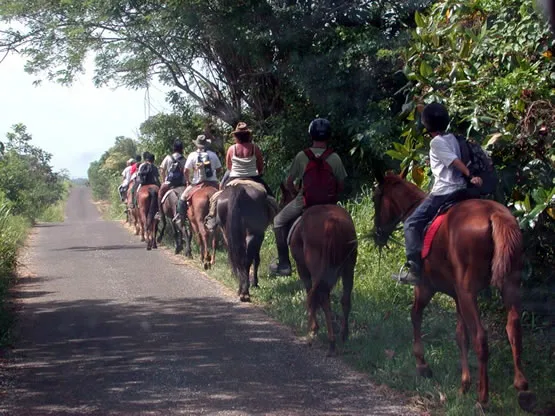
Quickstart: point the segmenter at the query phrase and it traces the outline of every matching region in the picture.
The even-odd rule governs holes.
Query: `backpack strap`
[[[304,152],[308,159],[312,161],[321,160],[326,160],[330,155],[334,153],[333,149],[332,149],[328,147],[320,156],[321,157],[316,157],[316,156],[313,151],[309,148],[304,149]]]

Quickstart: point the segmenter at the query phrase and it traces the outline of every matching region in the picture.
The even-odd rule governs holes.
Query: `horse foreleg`
[[[461,387],[460,392],[465,393],[468,391],[471,384],[471,378],[468,361],[468,352],[469,342],[467,329],[462,316],[457,301],[457,317],[456,338],[458,346],[460,350],[461,356],[461,366],[462,370],[461,383]]]
[[[208,234],[204,225],[201,223],[196,225],[199,231],[199,244],[201,256],[201,261],[205,270],[209,268],[210,264],[209,253],[208,238]]]
[[[258,270],[260,263],[260,251],[263,241],[264,235],[251,235],[247,237],[247,269],[249,272],[252,264],[253,266],[253,287],[258,287]]]
[[[211,247],[211,251],[210,262],[211,266],[214,266],[216,257],[217,232],[218,228],[216,228],[216,229],[210,232],[209,233],[209,238]]]
[[[172,226],[175,242],[175,246],[176,246],[175,250],[175,254],[179,254],[183,249],[183,242],[182,244],[183,238],[182,233],[179,226],[173,221],[172,222]]]
[[[342,295],[341,302],[343,313],[343,317],[341,337],[343,342],[347,340],[349,332],[349,327],[348,322],[349,316],[351,309],[351,295],[353,286],[354,274],[354,262],[346,266],[345,267],[342,274],[343,293]]]
[[[309,330],[308,343],[310,347],[317,334],[319,327],[317,320],[317,310],[319,303],[317,287],[312,286],[307,294],[307,300],[308,320]]]
[[[427,285],[420,284],[415,287],[414,292],[414,301],[411,313],[411,317],[413,328],[413,353],[417,362],[417,371],[420,376],[427,377],[432,377],[432,372],[424,358],[424,350],[421,338],[421,328],[423,311],[430,301],[433,296],[433,292]]]
[[[457,293],[457,300],[463,320],[467,327],[470,334],[473,338],[474,349],[478,358],[479,366],[479,375],[478,394],[480,403],[488,403],[489,383],[487,370],[488,354],[488,350],[487,335],[481,323],[475,294],[469,293]]]

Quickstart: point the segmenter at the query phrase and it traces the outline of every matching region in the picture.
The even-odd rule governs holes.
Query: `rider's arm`
[[[469,177],[470,176],[470,172],[469,170],[461,160],[457,158],[451,163],[450,167],[453,167],[462,173],[465,177]]]
[[[186,168],[184,168],[184,172],[185,186],[189,186],[190,182],[190,169]]]
[[[233,146],[231,146],[228,150],[226,156],[226,166],[227,170],[231,171],[232,169],[232,158],[233,150],[232,152]]]
[[[298,193],[299,191],[295,185],[295,181],[294,177],[290,176],[289,175],[287,179],[285,185],[287,189],[290,193],[294,195]]]
[[[259,176],[260,175],[262,175],[264,170],[264,163],[263,156],[259,147],[255,144],[254,145],[254,152],[256,159],[256,164]]]

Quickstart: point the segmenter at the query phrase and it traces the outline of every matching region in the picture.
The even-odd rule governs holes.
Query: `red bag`
[[[331,166],[325,161],[334,151],[329,147],[319,158],[309,149],[305,149],[304,152],[309,160],[304,172],[302,180],[303,196],[305,208],[315,205],[332,204],[336,204],[338,200],[338,182],[333,173]]]

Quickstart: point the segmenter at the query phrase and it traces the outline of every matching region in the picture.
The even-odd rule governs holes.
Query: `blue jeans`
[[[444,195],[429,195],[424,200],[404,222],[404,227],[406,254],[408,260],[414,262],[418,268],[421,264],[421,253],[423,242],[423,233],[426,226],[437,213],[439,209],[442,205],[453,197],[453,193]]]

